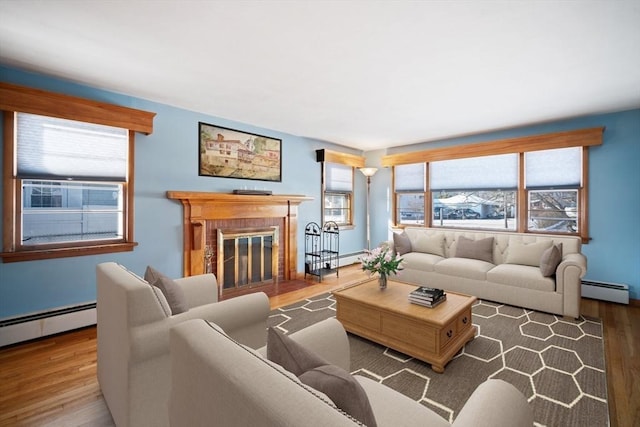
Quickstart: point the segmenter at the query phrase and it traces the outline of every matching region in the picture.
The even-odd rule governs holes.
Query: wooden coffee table
[[[385,290],[380,290],[376,278],[332,292],[336,300],[337,318],[347,331],[431,364],[434,371],[440,373],[444,372],[445,366],[466,343],[475,337],[476,329],[472,324],[471,307],[477,297],[447,291],[447,299],[433,309],[408,302],[408,294],[419,286],[390,280]]]

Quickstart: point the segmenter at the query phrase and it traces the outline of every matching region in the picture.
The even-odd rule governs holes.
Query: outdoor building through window
[[[128,251],[138,244],[133,239],[133,152],[134,132],[152,133],[153,113],[93,101],[4,83],[0,83],[0,107],[3,113],[4,139],[3,157],[16,160],[4,173],[3,214],[3,244],[2,261],[7,262]]]
[[[513,153],[472,158],[465,158],[431,162],[430,167],[430,179],[432,195],[433,226],[464,227],[515,230],[515,196],[518,180],[518,155]]]

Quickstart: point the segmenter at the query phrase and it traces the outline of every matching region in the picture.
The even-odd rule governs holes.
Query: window
[[[430,162],[430,179],[432,195],[433,218],[432,225],[444,227],[468,227],[484,229],[516,230],[515,211],[515,198],[518,181],[518,155],[514,153]]]
[[[5,262],[61,257],[132,250],[136,244],[133,240],[133,152],[134,130],[150,133],[154,114],[12,85],[0,83],[0,97],[5,96],[3,104],[5,133],[4,156],[16,160],[4,173],[4,245],[1,259]]]
[[[324,149],[316,150],[316,160],[321,163],[322,203],[322,223],[329,221],[335,221],[341,228],[354,226],[354,202],[353,198],[354,178],[354,168],[359,167],[364,167],[364,157]]]
[[[22,187],[22,204],[19,217],[20,233],[18,247],[87,241],[122,241],[124,228],[124,209],[123,196],[127,173],[128,130],[112,127],[24,113],[17,113],[16,141],[17,163],[16,177]]]
[[[525,183],[528,199],[528,229],[532,231],[545,231],[579,233],[579,220],[580,206],[579,199],[582,186],[582,147],[572,147],[570,148],[544,150],[525,153]]]
[[[425,199],[424,195],[425,189],[425,163],[419,163],[417,164],[399,165],[394,168],[394,176],[395,174],[394,186],[396,194],[396,222],[402,224],[425,224]]]
[[[468,145],[384,156],[382,166],[394,166],[396,224],[422,224],[432,226],[506,230],[537,233],[558,233],[579,235],[585,244],[589,239],[587,225],[588,188],[585,164],[588,160],[588,147],[602,144],[603,127]],[[422,178],[426,183],[423,192],[414,183]],[[409,169],[417,172],[418,179],[408,173]],[[431,212],[421,220],[413,217],[423,217],[423,212]],[[422,162],[417,166],[416,159]]]
[[[326,179],[325,184],[323,218],[323,223],[330,221],[336,222],[339,226],[352,225],[353,176],[354,172],[353,167],[339,164],[329,163],[325,163],[325,175]]]

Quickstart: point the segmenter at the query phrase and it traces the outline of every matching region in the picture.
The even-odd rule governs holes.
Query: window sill
[[[49,249],[41,249],[17,251],[13,252],[4,252],[0,253],[0,257],[4,263],[27,261],[49,259],[101,254],[132,251],[139,244],[136,242],[129,242],[127,243],[120,243],[86,246],[80,246],[63,248]]]

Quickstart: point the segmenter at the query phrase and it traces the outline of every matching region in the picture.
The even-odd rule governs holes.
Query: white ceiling
[[[228,119],[365,150],[394,146],[571,117],[640,107],[640,0],[510,1],[310,1],[48,0],[0,0],[0,63]]]

